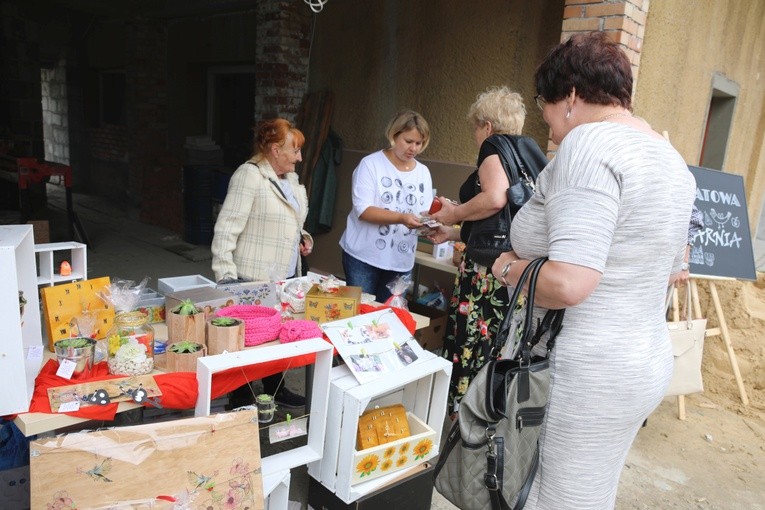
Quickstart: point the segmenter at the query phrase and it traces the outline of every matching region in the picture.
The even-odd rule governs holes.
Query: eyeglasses
[[[540,110],[543,110],[545,105],[547,104],[547,101],[543,98],[541,94],[537,94],[534,98],[535,101],[537,105]]]

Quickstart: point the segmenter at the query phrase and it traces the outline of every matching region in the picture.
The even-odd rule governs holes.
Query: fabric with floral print
[[[488,359],[492,348],[492,342],[506,314],[509,298],[507,289],[494,277],[489,268],[474,263],[467,255],[463,254],[455,281],[454,291],[449,304],[449,313],[444,344],[444,357],[453,362],[453,366],[449,391],[449,409],[453,412],[458,410],[459,403],[464,395],[470,382]]]

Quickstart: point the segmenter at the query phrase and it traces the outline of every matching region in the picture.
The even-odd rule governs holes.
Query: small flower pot
[[[199,348],[196,352],[187,352],[179,353],[172,350],[174,344],[170,344],[167,348],[165,355],[165,370],[168,372],[196,372],[197,364],[197,359],[207,355],[207,349],[205,345],[200,343]]]
[[[89,378],[92,370],[96,342],[94,339],[78,337],[60,340],[54,343],[54,348],[59,364],[64,360],[68,360],[74,362],[76,366],[73,372],[72,378]]]
[[[244,342],[245,326],[242,320],[228,317],[220,318],[215,317],[207,321],[207,343],[209,355],[220,354],[224,352],[235,352],[244,349]],[[215,323],[218,319],[222,319],[233,322],[232,324],[222,325],[216,325]]]
[[[183,315],[173,312],[166,313],[166,319],[168,335],[168,344],[186,340],[203,344],[206,344],[205,332],[206,324],[205,314],[202,312],[190,315]]]
[[[260,394],[256,396],[255,402],[258,410],[258,421],[261,423],[270,423],[274,417],[276,406],[273,396],[266,394]]]

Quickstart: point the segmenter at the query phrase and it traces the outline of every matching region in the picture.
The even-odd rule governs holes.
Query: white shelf
[[[3,325],[3,330],[0,336],[0,385],[3,389],[3,396],[0,400],[0,415],[20,413],[28,411],[34,388],[34,381],[40,369],[40,357],[29,357],[29,348],[42,346],[41,321],[39,312],[39,300],[36,279],[33,233],[31,225],[8,225],[0,227],[0,321]],[[23,295],[27,302],[22,316],[19,306],[19,291],[23,291]]]
[[[66,242],[34,244],[34,250],[38,257],[38,263],[37,284],[51,286],[60,283],[87,279],[87,245],[80,243],[71,241]],[[70,255],[67,259],[71,266],[72,270],[71,274],[67,276],[63,276],[57,273],[57,267],[54,267],[54,253],[61,251],[71,251]]]

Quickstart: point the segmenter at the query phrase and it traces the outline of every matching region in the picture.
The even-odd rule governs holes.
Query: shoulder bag
[[[496,148],[502,165],[507,175],[510,186],[507,190],[507,202],[502,209],[490,217],[473,222],[466,246],[467,254],[473,261],[490,268],[499,255],[512,249],[510,238],[510,226],[512,218],[534,193],[536,178],[547,163],[547,159],[534,141],[528,137],[518,136],[494,135],[485,140]]]
[[[667,323],[671,340],[674,360],[673,374],[666,396],[682,395],[703,392],[703,383],[701,369],[704,341],[707,319],[691,319],[691,307],[690,282],[687,282],[687,286],[685,302],[685,320]]]
[[[516,303],[527,280],[529,281],[527,302],[519,345],[507,359],[497,359],[498,354],[510,336],[516,337],[511,313],[507,314],[495,339],[490,360],[484,365],[470,384],[460,404],[458,417],[451,429],[434,470],[435,488],[447,499],[462,510],[520,510],[524,506],[536,473],[539,460],[538,439],[546,409],[550,379],[549,370],[549,354],[562,327],[564,310],[549,310],[537,326],[533,328],[533,304],[536,281],[541,267],[547,258],[533,260],[525,269],[510,301]],[[548,333],[546,356],[533,356],[531,350]]]

